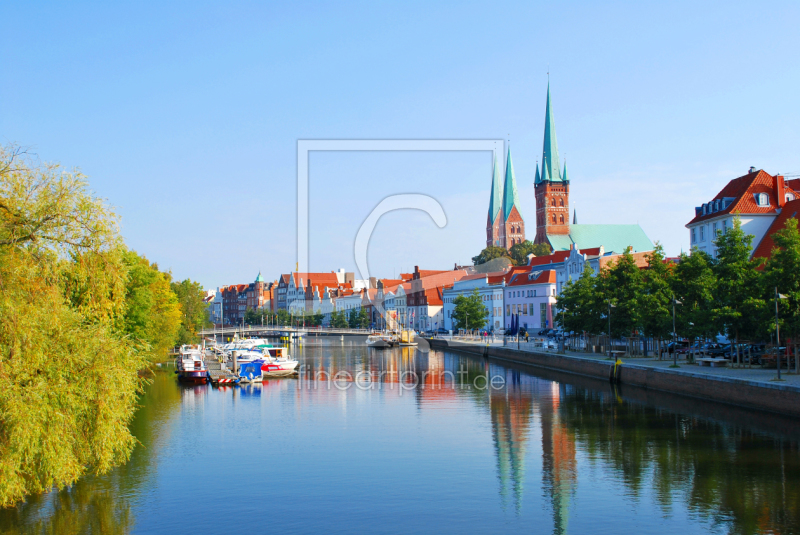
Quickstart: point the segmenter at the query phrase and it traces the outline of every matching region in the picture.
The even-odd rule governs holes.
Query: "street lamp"
[[[779,335],[779,329],[778,300],[787,298],[786,296],[779,293],[776,285],[775,290],[775,304],[776,326],[776,348],[777,380],[781,381],[781,357],[779,349],[780,348]],[[789,364],[787,360],[787,369],[789,368]]]
[[[616,307],[614,304],[613,305],[609,299],[608,304],[608,326],[609,348],[609,354],[608,358],[610,359],[612,358],[611,353],[611,346],[612,348],[611,341],[612,340],[611,333],[611,309]]]
[[[676,305],[682,305],[682,302],[678,301],[673,294],[672,298],[673,318],[673,359],[674,361],[671,367],[675,368],[679,367],[677,364],[677,348],[676,317]]]

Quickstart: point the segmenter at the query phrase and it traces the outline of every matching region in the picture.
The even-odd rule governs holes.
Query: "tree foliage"
[[[511,247],[509,252],[512,259],[516,265],[527,265],[528,261],[528,255],[532,254],[535,256],[545,256],[551,254],[551,249],[549,245],[543,243],[535,244],[527,239],[526,241],[516,244]]]
[[[462,329],[471,330],[483,328],[486,324],[487,320],[488,310],[483,303],[477,289],[475,289],[470,295],[459,295],[454,300],[454,309],[452,313],[452,320],[456,329]]]
[[[800,334],[800,233],[797,219],[788,219],[785,228],[773,234],[773,241],[775,245],[770,258],[766,263],[765,276],[765,284],[766,288],[763,294],[767,299],[774,298],[775,288],[781,294],[787,297],[781,300],[780,304],[781,330],[797,343],[797,339]]]
[[[90,191],[83,174],[61,170],[57,165],[42,164],[11,146],[0,150],[0,507],[14,504],[29,494],[70,485],[86,473],[102,474],[128,459],[135,442],[128,427],[142,386],[137,372],[148,365],[146,346],[126,336],[125,300],[128,267],[115,213]]]
[[[509,252],[503,247],[494,246],[490,246],[482,250],[480,254],[472,258],[473,264],[477,266],[478,265],[485,263],[496,258],[507,257],[511,258]]]
[[[209,318],[208,304],[204,301],[205,293],[200,283],[186,279],[180,282],[171,282],[171,288],[179,301],[182,312],[177,344],[197,343],[199,338],[197,334],[200,330],[211,325]],[[262,315],[259,314],[259,321]]]

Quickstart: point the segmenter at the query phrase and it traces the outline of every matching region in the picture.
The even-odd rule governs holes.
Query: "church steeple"
[[[490,224],[494,222],[501,208],[503,199],[503,183],[501,182],[495,154],[493,158],[493,173],[490,203],[488,215]]]
[[[507,158],[505,176],[505,180],[503,192],[503,202],[504,218],[506,221],[509,217],[513,208],[516,206],[519,212],[519,202],[513,166],[509,148],[507,154]]]
[[[549,180],[556,181],[561,181],[562,177],[559,164],[558,149],[551,100],[549,83],[548,81],[546,112],[543,151],[543,171],[542,175],[549,175]]]

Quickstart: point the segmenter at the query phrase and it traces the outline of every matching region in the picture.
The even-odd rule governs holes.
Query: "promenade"
[[[551,348],[544,348],[534,342],[509,341],[504,345],[500,338],[489,342],[457,337],[453,339],[446,338],[428,339],[432,349],[448,349],[592,377],[615,381],[620,383],[710,400],[792,416],[800,416],[800,376],[781,370],[782,381],[776,381],[777,373],[776,369],[748,368],[716,368],[701,366],[679,360],[679,368],[672,368],[673,360],[660,360],[650,357],[621,357],[622,365],[619,370],[614,370],[614,362],[602,354],[568,351],[560,353]]]

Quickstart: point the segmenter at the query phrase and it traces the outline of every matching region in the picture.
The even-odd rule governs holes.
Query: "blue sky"
[[[670,255],[688,247],[686,224],[697,205],[712,198],[723,185],[753,165],[771,172],[800,173],[800,62],[800,3],[572,3],[568,2],[248,3],[59,3],[19,2],[0,6],[0,43],[4,52],[0,78],[0,139],[30,147],[44,159],[82,168],[97,193],[119,208],[127,243],[181,279],[190,277],[209,287],[251,281],[260,269],[268,279],[293,269],[295,260],[296,147],[298,139],[510,139],[523,213],[533,237],[535,204],[532,184],[536,162],[541,158],[547,76],[550,72],[559,149],[569,165],[572,204],[581,223],[640,223],[651,239],[662,241]],[[311,217],[310,260],[312,270],[354,269],[352,241],[362,220],[384,196],[394,193],[428,193],[440,201],[449,219],[440,230],[423,214],[406,210],[382,218],[370,243],[370,271],[385,277],[417,265],[431,270],[469,261],[484,245],[491,173],[491,153],[313,153],[310,162]]]

